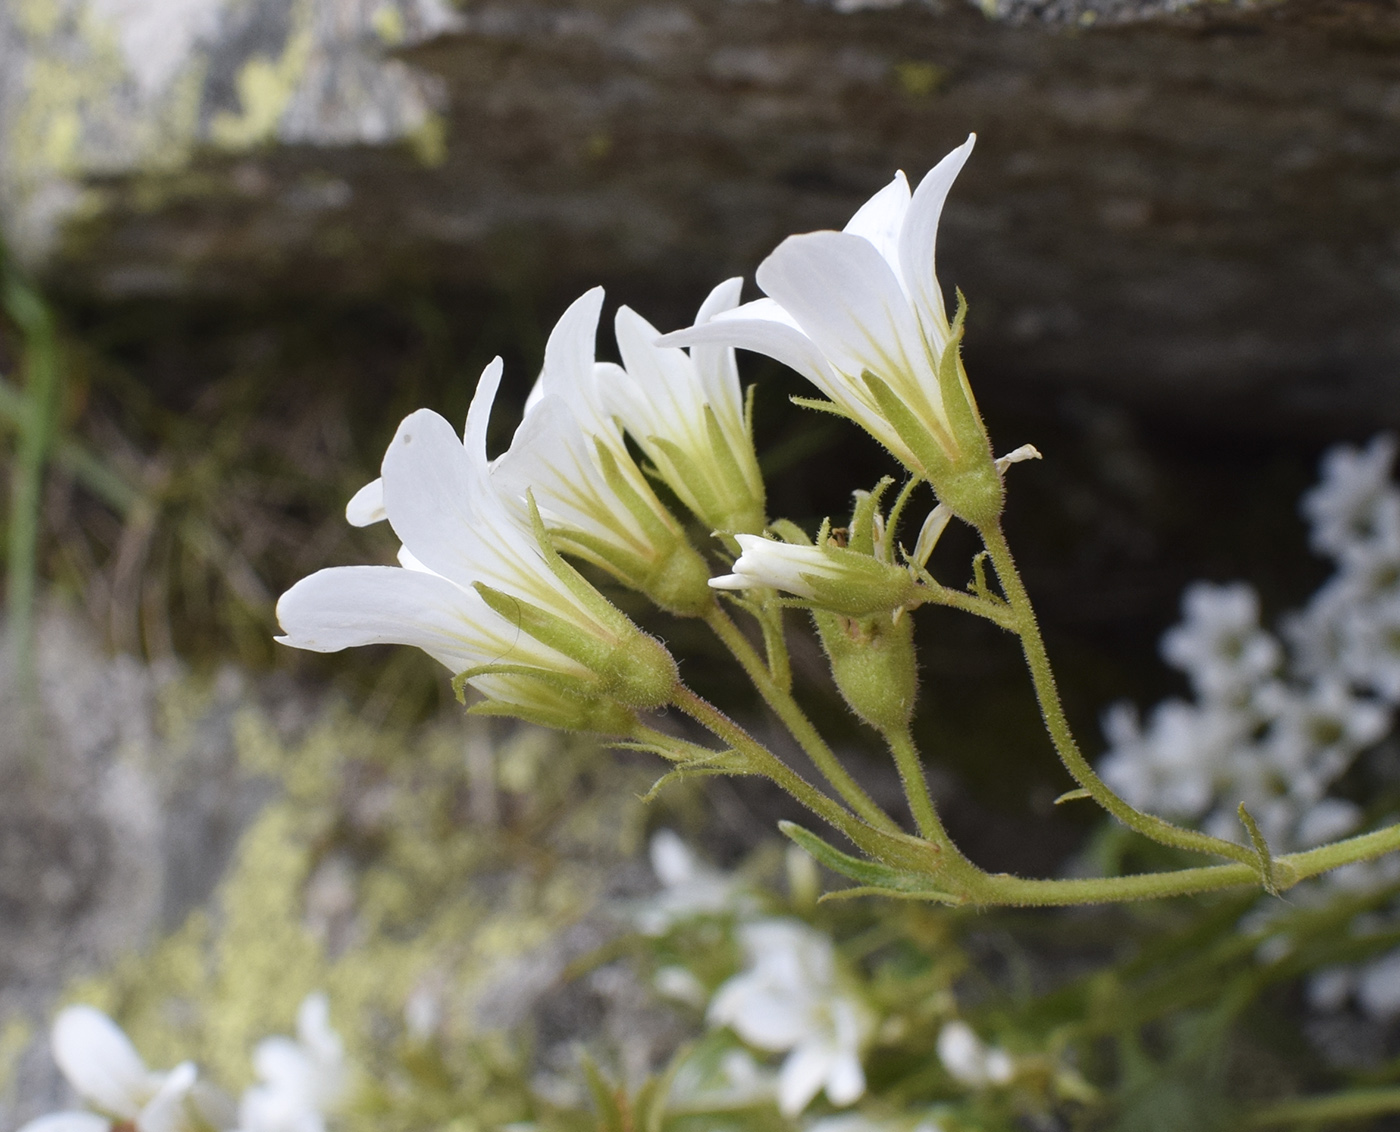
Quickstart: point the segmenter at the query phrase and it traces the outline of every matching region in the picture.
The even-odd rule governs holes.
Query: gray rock
[[[16,8],[0,18],[0,135],[6,227],[57,287],[84,300],[340,298],[391,293],[409,283],[470,290],[518,287],[562,297],[600,279],[652,294],[656,321],[679,321],[705,288],[729,273],[748,273],[785,233],[838,224],[899,166],[916,176],[973,128],[980,144],[947,209],[940,260],[946,286],[961,285],[972,301],[971,338],[982,372],[1023,383],[1073,384],[1156,413],[1315,436],[1400,420],[1400,321],[1400,72],[1394,63],[1400,16],[1380,2],[1191,3],[1187,0],[986,0],[982,10],[951,0],[475,0],[456,13],[430,0],[304,0],[295,6],[249,1],[54,0],[51,28],[25,28]],[[95,12],[112,34],[93,39]]]

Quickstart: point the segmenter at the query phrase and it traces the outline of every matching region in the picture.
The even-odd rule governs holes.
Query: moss
[[[274,782],[278,792],[247,830],[217,897],[149,951],[127,957],[106,973],[70,985],[64,999],[91,1003],[118,1018],[152,1065],[162,1067],[193,1057],[213,1080],[234,1092],[249,1084],[251,1048],[266,1035],[291,1032],[298,1002],[311,991],[325,989],[354,1063],[364,1071],[359,1102],[348,1120],[383,1129],[448,1125],[473,1130],[527,1117],[528,1046],[520,1035],[478,1033],[472,1007],[480,993],[497,985],[503,966],[551,940],[595,906],[606,880],[606,864],[632,852],[641,840],[643,814],[637,799],[650,775],[597,752],[593,745],[527,729],[516,730],[491,752],[501,824],[481,828],[465,818],[473,784],[463,756],[463,728],[481,725],[452,718],[415,729],[373,726],[342,708],[329,706],[294,740],[282,736],[264,711],[249,705],[233,721],[238,763],[244,773]],[[207,686],[183,680],[167,692],[161,705],[162,728],[175,742],[194,734],[211,701]],[[343,862],[353,896],[347,922],[328,926],[317,918],[314,892],[332,862]],[[412,1034],[404,1022],[405,1002],[424,989],[436,997],[440,1022],[432,1035]],[[0,1035],[0,1058],[16,1040]]]

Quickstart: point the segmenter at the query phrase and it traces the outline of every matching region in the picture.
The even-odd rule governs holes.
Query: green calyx
[[[804,574],[803,578],[813,589],[812,604],[819,609],[851,618],[864,618],[882,614],[888,617],[891,612],[914,602],[917,597],[918,584],[908,570],[851,549],[827,545],[820,550],[828,568],[821,573]]]
[[[620,703],[639,710],[652,710],[670,704],[679,681],[679,672],[675,661],[662,642],[636,629],[633,634],[616,645],[599,672],[609,693]]]
[[[917,663],[913,641],[912,617],[885,614],[862,618],[848,617],[822,611],[814,611],[814,620],[838,688],[846,702],[860,719],[884,733],[906,727],[912,715],[917,692]]]
[[[482,665],[460,674],[453,681],[459,700],[464,699],[464,685],[481,678],[488,698],[468,709],[469,714],[509,717],[550,728],[612,736],[629,735],[638,724],[635,713],[612,699],[595,693],[584,680],[517,666]]]
[[[952,513],[982,531],[996,523],[1004,504],[1004,491],[987,434],[960,356],[967,308],[965,297],[958,291],[958,306],[947,343],[938,361],[937,379],[947,427],[933,430],[882,379],[867,371],[862,378],[887,420],[921,465],[910,470],[930,481],[938,498]]]
[[[574,660],[599,677],[598,692],[632,709],[651,710],[669,703],[678,680],[678,671],[674,660],[662,644],[635,627],[618,613],[620,624],[613,632],[600,632],[596,627],[582,626],[487,585],[478,583],[474,586],[488,605],[532,638]]]

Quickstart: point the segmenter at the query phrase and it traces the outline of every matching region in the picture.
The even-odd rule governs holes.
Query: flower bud
[[[711,579],[709,585],[717,589],[740,590],[761,587],[783,590],[820,608],[854,618],[893,611],[913,601],[918,585],[908,570],[854,550],[829,544],[820,547],[794,545],[759,536],[741,534],[736,536],[743,551],[732,574]]]
[[[838,689],[852,710],[865,722],[885,733],[906,727],[912,714],[917,692],[917,664],[913,640],[912,617],[880,615],[861,619],[814,610],[814,619]]]

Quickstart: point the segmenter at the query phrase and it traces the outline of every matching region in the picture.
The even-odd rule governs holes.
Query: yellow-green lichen
[[[210,125],[210,136],[215,145],[231,150],[244,150],[274,139],[282,116],[304,74],[311,55],[313,40],[306,3],[297,4],[294,28],[277,59],[259,56],[246,62],[234,80],[241,108],[238,113],[223,111],[216,115]]]
[[[478,1032],[474,1005],[522,955],[548,942],[595,905],[606,881],[598,866],[631,854],[641,840],[643,813],[637,799],[651,775],[598,753],[591,744],[523,728],[493,746],[479,722],[454,718],[415,730],[370,725],[344,709],[329,708],[295,741],[285,741],[267,715],[252,705],[237,712],[231,728],[242,772],[275,784],[278,791],[246,831],[216,899],[144,954],[128,956],[102,975],[72,984],[64,998],[106,1009],[124,1025],[153,1067],[193,1057],[211,1079],[236,1092],[250,1082],[250,1052],[261,1037],[292,1031],[297,1004],[310,992],[324,989],[362,1080],[348,1126],[390,1130],[433,1127],[488,1128],[529,1117],[525,1048],[518,1036]],[[173,750],[192,742],[212,702],[209,691],[181,682],[161,702],[161,727]],[[483,789],[481,760],[464,758],[468,742],[487,743],[490,786],[502,819],[484,828],[469,819],[472,789]],[[316,919],[313,892],[327,875],[349,888],[351,909],[344,923],[329,928]],[[415,1033],[405,1022],[405,1003],[426,992],[437,1003],[433,1033]]]

